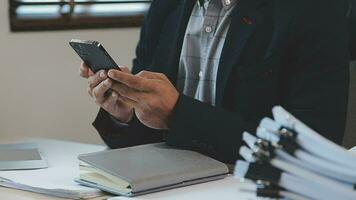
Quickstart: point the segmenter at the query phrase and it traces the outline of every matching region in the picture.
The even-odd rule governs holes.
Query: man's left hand
[[[117,82],[113,84],[112,89],[117,92],[123,97],[125,98],[125,101],[133,105],[137,118],[145,125],[154,129],[168,129],[168,123],[171,115],[177,102],[179,95],[178,91],[164,74],[146,71],[142,71],[135,75],[124,73],[118,70],[111,70],[107,73],[109,77]]]

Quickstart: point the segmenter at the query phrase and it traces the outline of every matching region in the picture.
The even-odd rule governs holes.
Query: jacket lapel
[[[197,0],[181,0],[181,4],[179,9],[178,10],[178,15],[179,15],[176,25],[177,23],[177,34],[175,34],[175,37],[173,41],[172,47],[172,51],[170,55],[169,62],[169,66],[166,67],[167,70],[165,74],[166,74],[172,83],[175,84],[177,80],[176,80],[180,57],[184,38],[186,30],[192,11]]]
[[[216,106],[221,106],[226,85],[231,71],[238,63],[249,38],[254,32],[259,21],[261,17],[261,13],[259,13],[258,8],[260,4],[268,0],[241,0],[239,4],[236,5],[233,12],[230,26],[222,52],[220,60],[218,72],[217,76],[216,95]]]

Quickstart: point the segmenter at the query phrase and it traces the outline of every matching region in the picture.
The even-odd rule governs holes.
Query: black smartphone
[[[104,48],[99,42],[95,41],[86,40],[72,39],[69,43],[70,45],[80,57],[89,68],[95,73],[101,70],[106,70],[115,69],[120,70],[119,66],[118,66],[112,58],[107,52]]]

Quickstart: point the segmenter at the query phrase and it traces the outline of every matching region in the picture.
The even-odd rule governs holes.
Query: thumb
[[[167,80],[166,76],[164,74],[160,73],[147,71],[143,70],[144,71],[140,71],[137,75],[137,76],[142,77],[148,79],[152,79]]]
[[[127,73],[131,73],[129,68],[124,66],[120,66],[121,71]]]

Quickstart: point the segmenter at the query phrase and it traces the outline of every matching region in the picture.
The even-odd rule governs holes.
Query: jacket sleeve
[[[253,132],[259,121],[259,119],[253,120],[245,120],[242,115],[236,112],[231,112],[221,108],[211,106],[184,95],[180,95],[179,99],[176,105],[175,110],[170,122],[170,130],[166,137],[166,142],[171,145],[194,150],[210,156],[226,163],[234,163],[238,156],[238,150],[242,143],[241,133],[244,131],[249,131]]]
[[[331,5],[322,2],[314,8],[310,6],[304,6],[301,12],[304,16],[296,17],[290,32],[289,40],[293,50],[283,49],[287,53],[288,66],[284,70],[287,77],[282,82],[282,99],[280,103],[294,115],[333,141],[340,144],[342,140],[345,126],[347,105],[349,73],[348,64],[348,50],[344,10],[341,4]],[[213,157],[227,163],[234,163],[238,157],[238,151],[242,143],[242,131],[254,131],[261,119],[245,119],[241,113],[228,111],[222,108],[213,107],[195,100],[187,96],[181,95],[176,106],[175,111],[171,119],[170,130],[166,138],[168,144],[195,150]],[[310,8],[307,15],[306,7]]]

